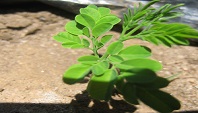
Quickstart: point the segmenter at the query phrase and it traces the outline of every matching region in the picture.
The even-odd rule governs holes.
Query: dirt
[[[73,85],[67,85],[62,82],[62,75],[69,66],[75,63],[77,58],[82,55],[91,54],[91,52],[83,49],[79,49],[75,50],[62,48],[60,44],[53,40],[53,36],[59,32],[64,30],[64,25],[69,21],[74,18],[75,15],[40,3],[32,3],[30,4],[1,5],[0,8],[0,113],[125,113],[151,113],[155,112],[150,108],[142,104],[138,106],[132,106],[127,104],[117,97],[108,103],[102,102],[96,102],[90,99],[85,91],[86,89],[87,83],[80,83]],[[163,89],[180,100],[182,105],[181,109],[175,112],[185,113],[189,112],[193,113],[198,112],[198,47],[194,46],[174,46],[170,48],[162,46],[156,46],[144,41],[134,39],[129,41],[125,42],[126,46],[137,44],[141,44],[150,47],[153,53],[153,58],[159,60],[163,65],[163,70],[159,72],[159,75],[165,77],[175,74],[180,76],[172,82],[167,88]],[[119,30],[110,31],[116,39],[120,35]],[[101,53],[105,51],[102,50]]]

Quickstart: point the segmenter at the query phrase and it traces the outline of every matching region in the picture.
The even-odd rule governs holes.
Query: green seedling
[[[105,7],[98,7],[94,5],[89,5],[86,7],[80,9],[80,14],[76,15],[74,20],[68,22],[65,27],[66,31],[58,33],[54,38],[57,41],[61,43],[64,48],[70,48],[74,49],[81,48],[87,49],[93,51],[93,55],[85,55],[78,58],[78,63],[73,65],[67,69],[63,76],[63,81],[68,84],[74,84],[83,80],[85,76],[91,76],[86,90],[92,99],[108,101],[111,99],[113,90],[117,90],[126,102],[133,105],[137,105],[141,101],[155,110],[161,112],[171,112],[180,108],[180,102],[168,93],[160,90],[168,85],[170,81],[168,79],[157,76],[156,72],[160,71],[163,65],[159,62],[150,58],[151,54],[151,50],[149,48],[142,45],[132,45],[125,48],[123,43],[124,41],[137,38],[147,41],[156,45],[160,45],[161,44],[170,47],[173,45],[188,45],[189,43],[186,38],[198,38],[198,31],[185,24],[179,23],[168,23],[168,20],[182,15],[181,13],[172,11],[184,4],[175,5],[167,4],[159,8],[149,7],[160,0],[155,0],[150,2],[145,6],[140,3],[138,6],[134,6],[134,10],[128,9],[127,14],[124,14],[122,25],[122,31],[120,36],[116,41],[112,42],[110,41],[113,37],[113,35],[107,34],[116,24],[120,23],[121,19],[111,13],[110,9]],[[104,45],[108,45],[106,50],[101,56],[98,52]]]

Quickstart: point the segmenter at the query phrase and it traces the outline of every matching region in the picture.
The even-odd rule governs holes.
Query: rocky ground
[[[67,85],[62,82],[62,75],[69,66],[75,63],[78,57],[85,54],[90,54],[90,52],[83,49],[76,50],[66,49],[62,48],[60,44],[53,40],[52,37],[59,32],[64,30],[64,24],[74,18],[75,15],[40,3],[33,3],[27,4],[4,5],[0,5],[0,113],[122,113],[126,112],[129,113],[133,112],[138,113],[150,113],[155,112],[145,105],[135,106],[129,106],[118,98],[111,101],[111,105],[110,109],[107,103],[94,102],[89,99],[86,92],[82,92],[86,89],[86,83],[80,83],[73,85]],[[198,112],[198,48],[195,46],[175,46],[171,48],[160,46],[156,46],[140,40],[132,40],[126,42],[126,45],[139,44],[145,45],[151,48],[153,52],[153,58],[159,60],[163,65],[163,70],[159,72],[159,75],[166,77],[175,74],[179,74],[179,77],[170,84],[170,86],[164,89],[180,100],[182,105],[181,109],[176,112],[183,113]],[[117,38],[119,35],[119,29],[111,32]]]

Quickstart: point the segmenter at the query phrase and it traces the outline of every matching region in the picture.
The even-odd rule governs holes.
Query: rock
[[[7,30],[1,30],[0,33],[0,40],[4,40],[8,41],[13,39],[12,33],[11,35]]]
[[[6,27],[4,24],[0,23],[0,29],[5,29]]]
[[[38,23],[34,23],[36,24],[32,24],[32,25],[27,27],[27,28],[22,30],[20,33],[21,33],[21,37],[24,37],[30,34],[34,34],[35,32],[39,30],[41,25]]]
[[[7,28],[11,28],[15,29],[19,28],[23,28],[27,27],[32,24],[31,20],[25,18],[25,17],[17,15],[13,15],[7,14],[9,15],[1,16],[0,18],[0,22],[4,24]]]
[[[3,92],[5,90],[2,88],[0,88],[0,92]]]

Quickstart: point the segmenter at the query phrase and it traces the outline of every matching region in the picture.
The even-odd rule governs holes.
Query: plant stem
[[[109,56],[109,54],[107,52],[105,53],[104,54],[100,59],[102,61],[103,60]]]
[[[128,37],[133,34],[135,32],[142,27],[143,27],[144,23],[143,21],[141,24],[133,29],[125,35],[126,31],[127,33],[128,26],[129,24],[125,27],[124,27],[120,36],[119,40],[124,41],[129,39],[133,39]],[[132,20],[129,22],[131,25],[132,21],[131,23]],[[124,38],[125,37],[127,38]]]
[[[91,38],[93,48],[92,49],[93,52],[95,56],[97,56],[99,59],[99,55],[97,51],[98,49],[96,45],[96,41],[98,41],[93,37],[91,29],[89,29],[90,38],[89,36],[90,40]]]
[[[129,36],[126,38],[124,38],[120,41],[125,41],[131,39],[138,38],[138,35],[134,35],[136,36]]]
[[[121,34],[119,38],[119,40],[123,40],[122,39],[124,36],[127,30],[127,26],[125,27],[124,27]]]
[[[126,37],[130,36],[131,35],[142,27],[143,27],[143,23],[141,23],[141,24],[133,29],[128,33],[127,32]]]
[[[96,39],[92,37],[93,50],[92,48],[92,50],[95,56],[99,57],[99,55],[97,51],[98,49],[96,45]]]

